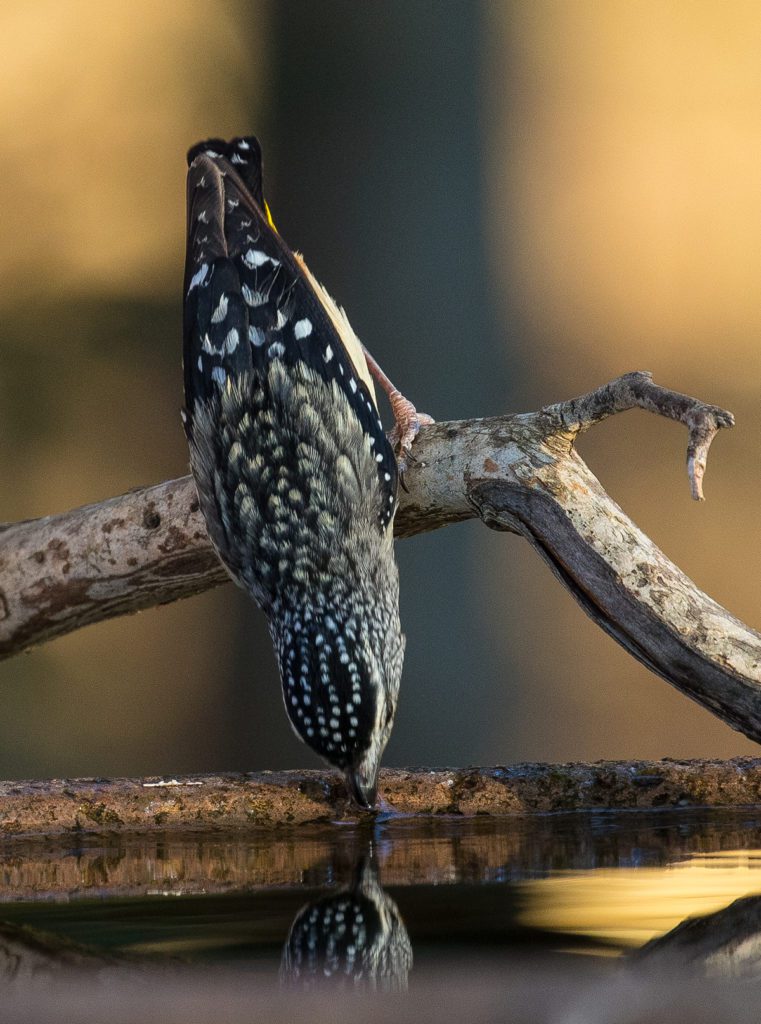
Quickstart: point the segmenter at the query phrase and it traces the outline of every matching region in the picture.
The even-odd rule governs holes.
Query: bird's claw
[[[412,446],[421,426],[429,425],[435,422],[430,415],[423,413],[418,413],[414,406],[405,398],[393,405],[396,423],[389,435],[389,440],[397,455],[397,463],[401,487],[409,493],[404,477],[409,464],[417,461],[412,451]]]

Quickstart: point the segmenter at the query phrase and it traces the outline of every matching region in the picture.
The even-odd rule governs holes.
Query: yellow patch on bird
[[[265,199],[264,201],[264,210],[266,217],[268,223],[273,230],[277,233],[279,233],[276,227],[269,207]]]
[[[332,298],[319,282],[313,276],[300,253],[294,251],[293,256],[313,290],[318,300],[328,314],[333,325],[357,375],[365,384],[377,409],[377,402],[373,380],[370,374],[361,344],[359,340],[351,327],[344,311],[340,309]]]

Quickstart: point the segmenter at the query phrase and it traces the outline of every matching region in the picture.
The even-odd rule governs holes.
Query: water
[[[6,1020],[58,1018],[68,999],[73,1019],[88,1021],[107,1011],[112,1021],[147,999],[136,1019],[228,1020],[250,1019],[252,1006],[268,1006],[268,1019],[296,1019],[305,1006],[315,1021],[322,1011],[356,1020],[355,993],[370,994],[376,1019],[424,1019],[436,1004],[434,1019],[562,1021],[625,1020],[743,1020],[752,1007],[744,987],[761,975],[761,810],[610,812],[503,819],[388,820],[363,828],[343,824],[270,833],[117,837],[58,842],[12,840],[0,845],[0,974],[6,989]],[[385,999],[397,999],[393,1013],[382,1013]]]

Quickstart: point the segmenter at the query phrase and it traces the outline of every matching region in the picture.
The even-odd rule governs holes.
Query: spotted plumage
[[[281,961],[281,980],[288,985],[306,989],[318,986],[356,990],[405,991],[413,960],[412,948],[406,928],[396,905],[381,887],[373,860],[368,859],[359,864],[353,886],[306,905],[301,910],[292,924]]]
[[[298,735],[321,755],[343,770],[359,803],[373,803],[378,764],[393,722],[403,657],[392,533],[398,481],[397,463],[379,418],[372,380],[360,345],[345,316],[277,232],[262,194],[261,155],[256,138],[202,142],[189,152],[188,197],[188,243],[185,282],[184,372],[186,405],[185,420],[193,472],[210,537],[228,570],[266,612],[280,669],[287,712]]]
[[[396,460],[378,414],[374,388],[360,344],[345,315],[313,277],[299,254],[291,252],[277,233],[262,194],[261,153],[258,141],[252,137],[226,143],[218,139],[197,145],[188,153],[188,243],[185,292],[185,376],[186,396],[209,398],[233,374],[266,367],[272,359],[279,359],[288,366],[304,364],[326,381],[335,381],[348,400],[374,455],[379,486],[385,497],[378,514],[384,527],[394,516],[398,476]]]

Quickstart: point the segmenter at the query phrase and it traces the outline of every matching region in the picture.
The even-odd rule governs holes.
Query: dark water
[[[139,1019],[173,1019],[160,993],[178,1014],[193,985],[200,985],[192,1005],[199,1019],[246,1019],[250,1007],[267,999],[271,1020],[284,1013],[282,1000],[301,995],[282,1019],[296,1019],[305,1004],[316,1020],[324,1008],[334,1017],[356,993],[370,994],[376,1019],[425,1019],[434,992],[438,1021],[458,1018],[551,1021],[634,1020],[681,1019],[744,1020],[755,1004],[745,994],[761,975],[761,811],[704,811],[599,813],[492,820],[385,821],[363,829],[344,824],[272,834],[126,837],[51,843],[16,840],[0,847],[0,971],[7,989],[7,1019],[44,1019],[43,1002],[54,988],[58,1010],[65,990],[75,1019],[90,1020],[76,1001],[86,990],[88,1013],[104,1012],[98,1000],[120,991],[120,1009],[151,992],[157,1001],[142,1009]],[[402,999],[391,1016],[382,1014],[384,998]],[[652,995],[661,1018],[650,1003],[636,1017],[643,993]],[[223,994],[203,1009],[224,976]],[[30,1017],[12,1017],[21,1006]],[[490,1009],[479,1017],[484,998]]]

